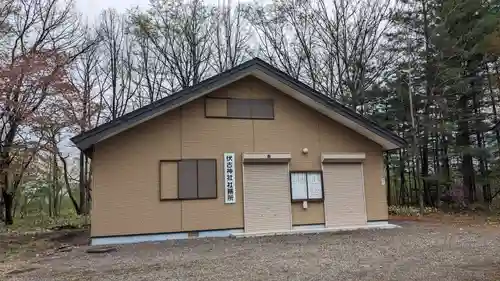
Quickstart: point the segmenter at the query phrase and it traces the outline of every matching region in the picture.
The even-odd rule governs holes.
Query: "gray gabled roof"
[[[277,80],[289,89],[292,89],[326,107],[338,114],[353,121],[358,125],[366,129],[393,144],[395,148],[404,146],[406,143],[404,139],[374,122],[360,115],[330,98],[322,94],[258,58],[254,58],[231,69],[207,79],[197,84],[182,90],[148,105],[126,114],[116,119],[73,137],[71,140],[77,147],[83,151],[87,150],[97,143],[103,140],[148,120],[185,104],[203,95],[233,82],[244,77],[258,72],[273,79]]]

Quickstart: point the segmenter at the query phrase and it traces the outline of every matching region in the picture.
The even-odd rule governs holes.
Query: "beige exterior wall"
[[[321,170],[321,152],[364,152],[367,156],[364,165],[366,206],[368,220],[387,220],[386,188],[380,184],[383,173],[382,147],[377,144],[320,114],[255,78],[249,77],[232,84],[211,94],[211,96],[249,98],[270,98],[275,100],[275,120],[250,120],[205,118],[205,105],[203,97],[178,109],[158,117],[104,141],[95,146],[93,161],[94,176],[93,185],[92,236],[116,235],[216,229],[243,228],[242,166],[241,157],[242,152],[291,152],[290,170]],[[218,199],[182,201],[159,201],[160,160],[174,160],[184,158],[217,158]],[[223,171],[223,152],[236,152],[236,204],[224,204]],[[292,204],[293,224],[303,224],[324,223],[322,203],[310,203],[310,208],[302,210],[301,204]],[[171,190],[171,181],[162,186],[163,191]],[[302,148],[308,148],[308,155],[302,154]]]
[[[303,225],[320,224],[324,224],[325,222],[324,210],[324,206],[323,202],[308,202],[308,208],[306,209],[303,208],[303,202],[293,202],[292,205],[292,225],[296,226]]]

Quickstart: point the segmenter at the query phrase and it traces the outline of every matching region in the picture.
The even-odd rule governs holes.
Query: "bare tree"
[[[248,58],[248,54],[251,52],[249,44],[249,41],[251,37],[251,32],[245,19],[243,6],[239,3],[236,7],[232,7],[230,1],[225,2],[219,4],[212,18],[215,28],[215,36],[211,36],[212,45],[214,49],[214,54],[211,59],[211,66],[217,73],[222,72],[235,66],[241,63]]]
[[[61,95],[59,103],[54,104],[58,111],[63,113],[60,120],[66,120],[67,125],[75,133],[81,133],[93,128],[101,123],[105,94],[109,90],[110,86],[108,82],[109,72],[101,72],[99,65],[104,54],[99,50],[100,44],[95,44],[79,57],[74,62],[71,66],[71,70],[69,78],[71,85],[76,91]],[[67,156],[63,156],[62,152],[57,153],[63,165],[63,171],[68,195],[73,203],[75,210],[78,214],[86,214],[88,210],[89,193],[91,176],[89,166],[89,160],[83,152],[80,152],[79,163],[79,202],[74,201],[69,185]],[[95,41],[100,43],[97,33],[93,29],[86,27],[86,35],[89,41]]]
[[[341,0],[335,0],[327,3],[323,0],[318,0],[314,10],[316,20],[314,24],[318,30],[318,37],[321,43],[321,49],[325,50],[324,61],[327,66],[321,74],[327,81],[326,85],[332,88],[335,76],[340,85],[339,91],[325,88],[327,93],[341,93],[340,99],[355,110],[364,103],[364,94],[367,89],[376,83],[388,66],[394,59],[394,54],[388,54],[384,52],[383,43],[383,36],[390,26],[390,19],[392,12],[393,1],[387,0],[378,0],[374,1],[364,0],[353,1]]]
[[[153,0],[151,3],[151,10],[146,14],[138,15],[134,17],[134,23],[140,30],[150,41],[154,46],[155,52],[163,58],[162,62],[165,64],[173,91],[196,84],[209,75],[208,74],[211,51],[210,44],[211,42],[210,37],[213,31],[210,19],[212,11],[199,0],[195,0],[187,3],[177,0],[162,1],[158,0]]]
[[[166,62],[163,56],[158,51],[155,46],[145,33],[136,25],[137,19],[141,17],[141,11],[135,10],[131,12],[129,19],[132,21],[129,25],[129,29],[134,36],[136,44],[136,49],[134,53],[137,58],[137,66],[136,71],[140,73],[141,80],[137,80],[141,87],[137,101],[138,105],[140,107],[151,103],[167,95],[172,92],[172,85],[170,80]]]
[[[114,120],[132,109],[131,101],[137,93],[139,89],[138,83],[135,82],[141,78],[136,77],[137,73],[133,71],[136,65],[134,53],[133,52],[134,45],[133,38],[128,33],[125,18],[114,10],[110,9],[103,12],[101,16],[101,20],[99,30],[102,50],[104,54],[101,59],[101,73],[107,77],[110,88],[110,93],[104,93],[105,96],[103,100],[109,113],[109,119]]]
[[[276,66],[295,78],[301,78],[302,71],[304,66],[304,60],[301,56],[300,44],[297,44],[297,35],[290,27],[289,18],[285,15],[284,10],[279,4],[275,4],[268,6],[261,6],[257,5],[249,6],[246,11],[246,18],[250,21],[256,32],[259,42],[259,55],[272,64]]]
[[[325,1],[295,0],[293,1],[275,1],[270,5],[264,6],[254,5],[249,7],[247,17],[251,22],[255,29],[260,41],[260,52],[271,64],[275,65],[294,77],[308,83],[311,87],[320,91],[333,98],[338,99],[356,109],[363,110],[365,90],[376,84],[395,56],[385,54],[383,46],[383,36],[390,25],[391,9],[392,1],[388,0],[369,1],[365,0],[350,1],[344,0]]]
[[[44,129],[46,133],[46,142],[45,149],[48,153],[47,161],[49,165],[49,171],[47,171],[47,182],[50,182],[48,193],[49,205],[48,203],[49,216],[58,216],[61,203],[60,199],[62,188],[60,181],[60,169],[58,160],[60,155],[60,150],[58,146],[61,141],[61,136],[62,132],[67,125],[58,121],[45,124]],[[75,207],[76,201],[72,194],[71,189],[68,188],[70,199]],[[80,210],[76,209],[78,213]]]

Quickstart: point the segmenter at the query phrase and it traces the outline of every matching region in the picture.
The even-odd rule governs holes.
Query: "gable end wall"
[[[242,168],[240,155],[244,152],[291,152],[290,171],[321,170],[321,152],[339,153],[354,152],[366,152],[364,166],[366,203],[368,220],[387,220],[386,188],[380,184],[383,173],[382,147],[377,144],[322,115],[253,77],[247,77],[209,95],[216,97],[275,99],[275,120],[252,120],[205,118],[205,103],[203,97],[180,108],[146,122],[100,143],[95,148],[93,162],[93,177],[92,236],[124,235],[129,234],[175,232],[199,230],[243,228]],[[217,159],[217,199],[180,201],[159,201],[159,161],[187,158]],[[234,152],[236,156],[236,204],[224,204],[223,152]],[[310,203],[308,210],[302,210],[302,203],[294,203],[292,207],[293,225],[324,223],[323,203]],[[309,148],[307,156],[302,153],[302,148]]]

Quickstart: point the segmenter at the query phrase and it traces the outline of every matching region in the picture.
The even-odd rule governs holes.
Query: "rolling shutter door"
[[[325,216],[326,223],[326,227],[353,226],[366,225],[367,221],[366,212],[366,205],[364,195],[363,173],[361,163],[337,163],[333,164],[323,164]]]
[[[245,232],[249,233],[262,232],[278,232],[291,230],[291,205],[289,184],[288,163],[272,164],[253,164],[244,164],[244,210]]]

